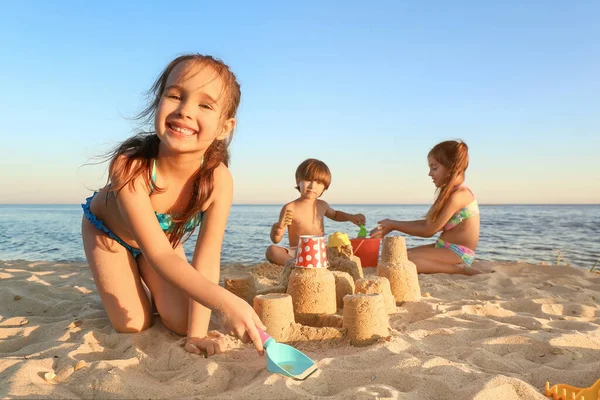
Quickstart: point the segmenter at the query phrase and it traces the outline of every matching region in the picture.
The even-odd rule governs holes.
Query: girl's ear
[[[222,140],[228,137],[231,133],[235,127],[236,123],[236,119],[234,118],[230,118],[224,122],[221,133],[214,139],[218,140]]]

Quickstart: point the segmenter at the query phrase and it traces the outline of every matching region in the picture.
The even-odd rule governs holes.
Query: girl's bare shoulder
[[[227,184],[231,184],[233,181],[232,175],[230,170],[229,169],[224,163],[220,163],[215,169],[213,172],[213,177],[215,181],[215,184],[220,183]]]
[[[466,186],[462,185],[455,190],[450,196],[450,199],[455,203],[460,204],[464,203],[465,206],[470,203],[475,199],[474,195],[470,189]]]

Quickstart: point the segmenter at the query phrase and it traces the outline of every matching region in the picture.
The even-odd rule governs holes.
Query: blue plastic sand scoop
[[[314,361],[294,347],[276,342],[272,337],[260,329],[259,332],[266,352],[267,362],[267,370],[271,372],[276,373],[299,380],[304,380],[310,375],[318,369]]]

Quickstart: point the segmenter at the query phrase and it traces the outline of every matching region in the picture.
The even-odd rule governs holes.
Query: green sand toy
[[[364,225],[360,225],[360,229],[357,236],[359,238],[366,238],[368,233],[365,226]]]

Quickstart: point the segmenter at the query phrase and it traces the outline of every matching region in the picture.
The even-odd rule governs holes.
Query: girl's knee
[[[138,333],[147,329],[151,326],[151,318],[145,318],[131,318],[125,321],[111,321],[112,326],[117,332],[122,333]]]
[[[412,252],[411,254],[410,250],[407,254],[407,256],[408,260],[416,264],[420,259],[417,252]]]
[[[175,318],[167,316],[161,316],[161,320],[164,326],[170,330],[181,336],[187,335],[188,322],[186,318]]]

